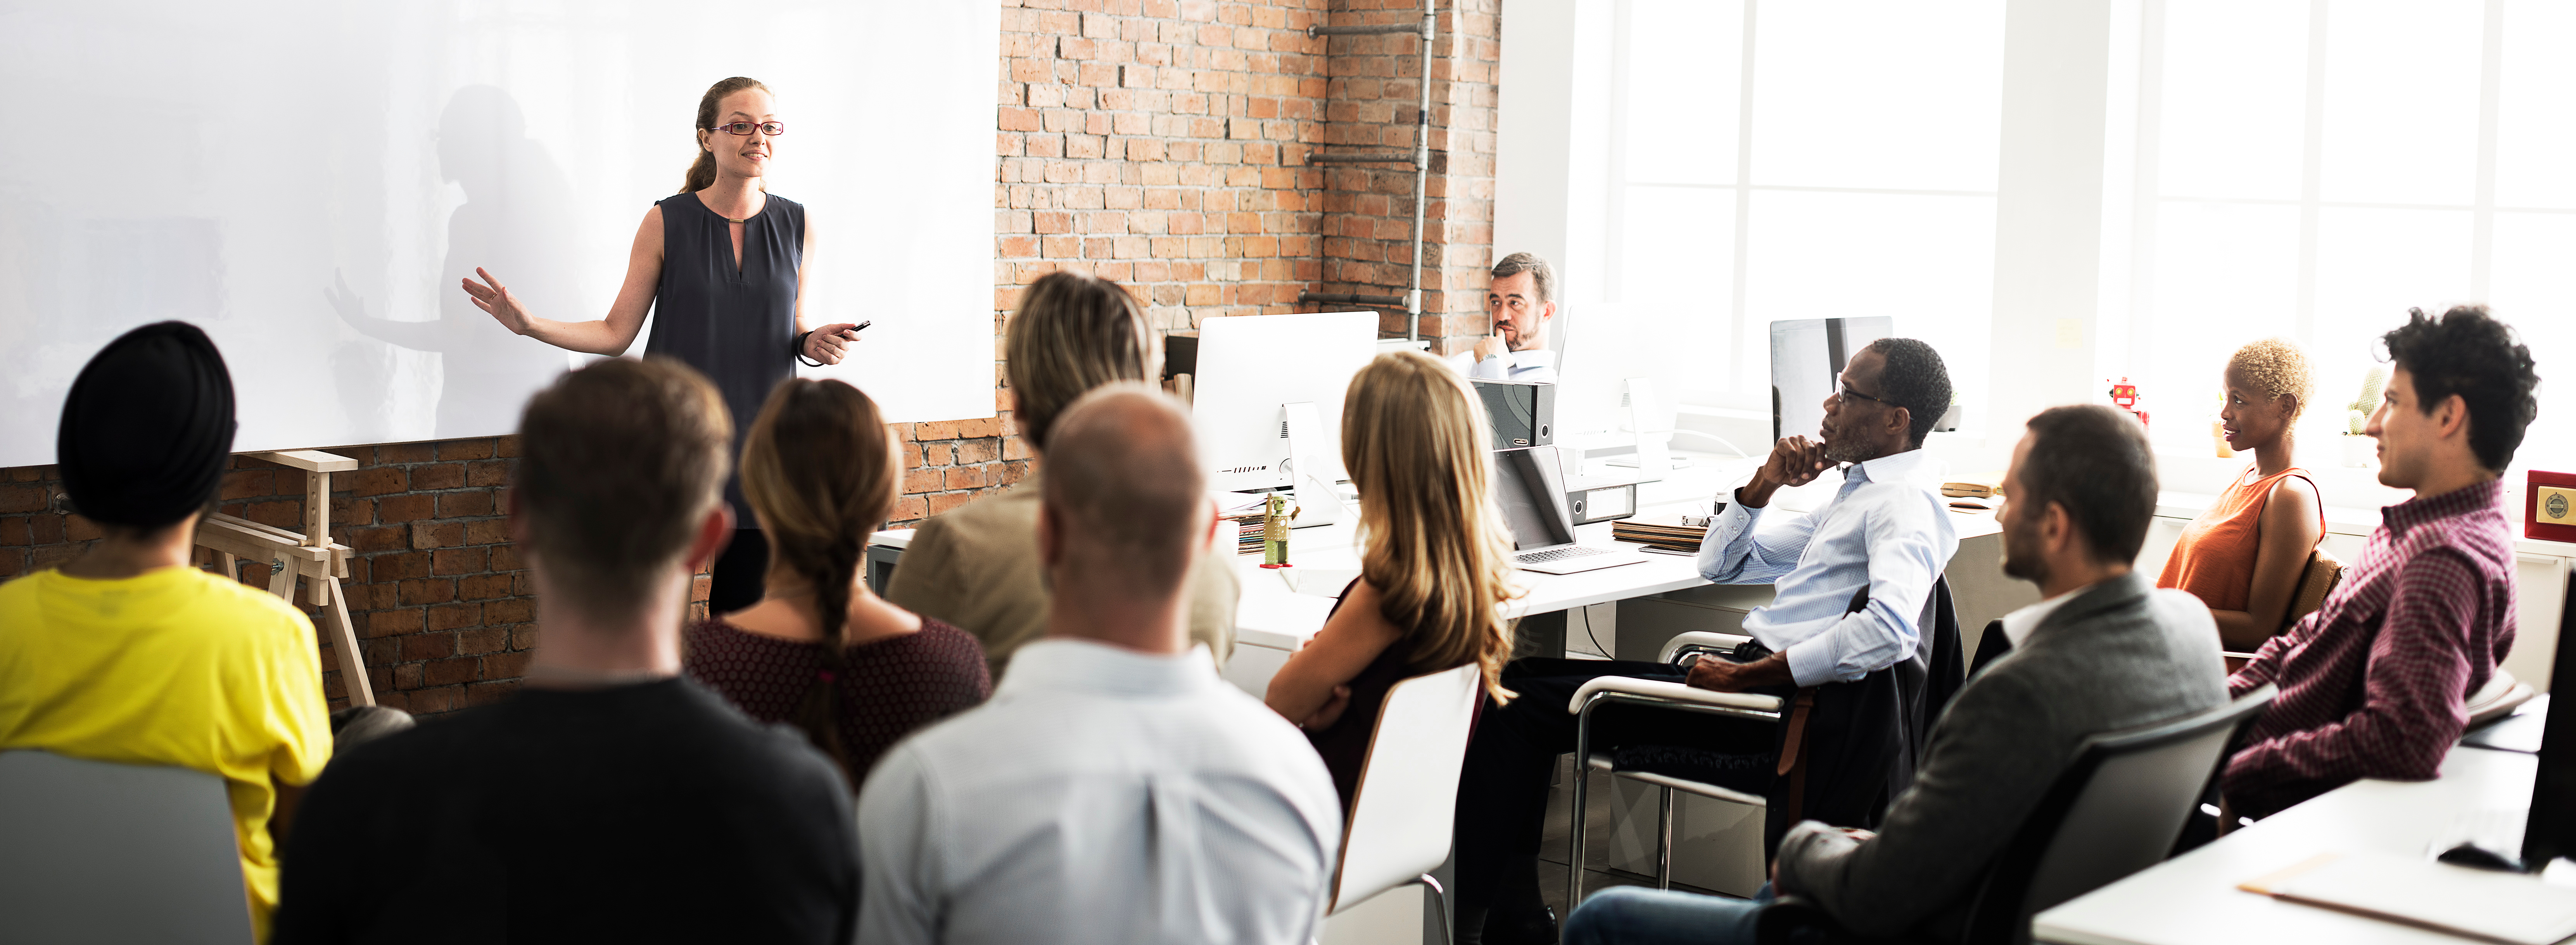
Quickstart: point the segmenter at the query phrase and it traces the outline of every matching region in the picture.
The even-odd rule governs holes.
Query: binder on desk
[[[2238,886],[2244,891],[2513,945],[2550,945],[2576,935],[2576,889],[2549,885],[2532,875],[2473,869],[2383,852],[2321,855]]]

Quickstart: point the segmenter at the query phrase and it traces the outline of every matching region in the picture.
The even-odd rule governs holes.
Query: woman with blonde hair
[[[1046,447],[1054,419],[1088,392],[1114,382],[1147,380],[1153,362],[1151,335],[1139,303],[1125,287],[1085,272],[1064,269],[1041,277],[1026,288],[1004,331],[1005,387],[1011,392],[1011,419],[1030,460],[1025,477],[1010,489],[933,516],[919,525],[886,587],[886,596],[898,606],[954,624],[982,641],[992,678],[1001,679],[1016,650],[1045,636],[1051,596],[1037,540]],[[1191,639],[1207,645],[1220,670],[1232,655],[1239,586],[1232,568],[1229,548],[1202,556],[1188,579]]]
[[[1511,543],[1495,497],[1489,421],[1456,372],[1421,352],[1403,351],[1380,356],[1357,373],[1347,391],[1341,424],[1343,459],[1359,492],[1362,574],[1346,587],[1325,626],[1274,675],[1264,699],[1275,711],[1304,728],[1329,768],[1347,813],[1384,698],[1396,682],[1473,663],[1481,667],[1487,693],[1499,703],[1513,698],[1499,680],[1512,640],[1498,608],[1511,594]]]
[[[2308,561],[2323,534],[2322,504],[2310,474],[2295,464],[2295,425],[2311,397],[2313,385],[2307,356],[2288,339],[2270,338],[2247,344],[2232,355],[2221,377],[2226,402],[2219,417],[2230,448],[2254,457],[2215,502],[2185,527],[2157,582],[2158,587],[2183,589],[2201,598],[2215,617],[2226,650],[2249,653],[2281,630]]]
[[[692,625],[684,636],[684,670],[757,721],[794,723],[845,772],[854,793],[885,749],[913,731],[984,701],[992,691],[980,644],[960,629],[901,609],[872,594],[861,578],[862,550],[896,502],[902,477],[902,450],[871,398],[843,381],[790,379],[775,387],[745,437],[740,472],[743,490],[769,546],[763,596],[753,606]]]

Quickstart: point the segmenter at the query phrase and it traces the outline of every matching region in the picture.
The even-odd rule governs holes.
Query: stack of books
[[[1984,499],[2002,495],[2003,473],[1997,472],[1944,483],[1942,487],[1942,494],[1947,497]]]
[[[1613,538],[1617,541],[1645,544],[1652,549],[1683,553],[1697,553],[1713,519],[1710,515],[1669,515],[1644,516],[1614,521],[1612,525]]]
[[[1263,553],[1264,536],[1263,513],[1257,509],[1250,514],[1229,516],[1239,527],[1237,551],[1238,555],[1257,555]]]
[[[2003,495],[2002,481],[2005,475],[2001,472],[1992,472],[1957,481],[1945,482],[1941,488],[1943,496],[1950,500],[1948,504],[1952,509],[1968,511],[1985,511],[1995,507],[1994,500]]]

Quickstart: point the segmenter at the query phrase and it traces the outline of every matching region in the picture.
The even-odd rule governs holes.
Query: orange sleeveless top
[[[2247,482],[2242,472],[2219,498],[2184,529],[2156,584],[2161,588],[2180,588],[2195,595],[2213,610],[2245,611],[2249,605],[2251,579],[2257,555],[2260,520],[2273,489],[2286,477],[2295,476],[2307,481],[2313,491],[2314,481],[2303,469],[2295,467]],[[2320,503],[2319,514],[2321,528],[2323,511]]]

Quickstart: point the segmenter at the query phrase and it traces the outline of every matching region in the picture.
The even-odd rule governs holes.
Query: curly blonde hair
[[[2296,395],[2295,406],[2289,419],[2294,424],[2304,412],[2313,395],[2313,378],[2308,356],[2295,343],[2285,338],[2273,337],[2252,342],[2237,350],[2230,358],[2227,368],[2240,374],[2248,382],[2274,400],[2286,395]]]

